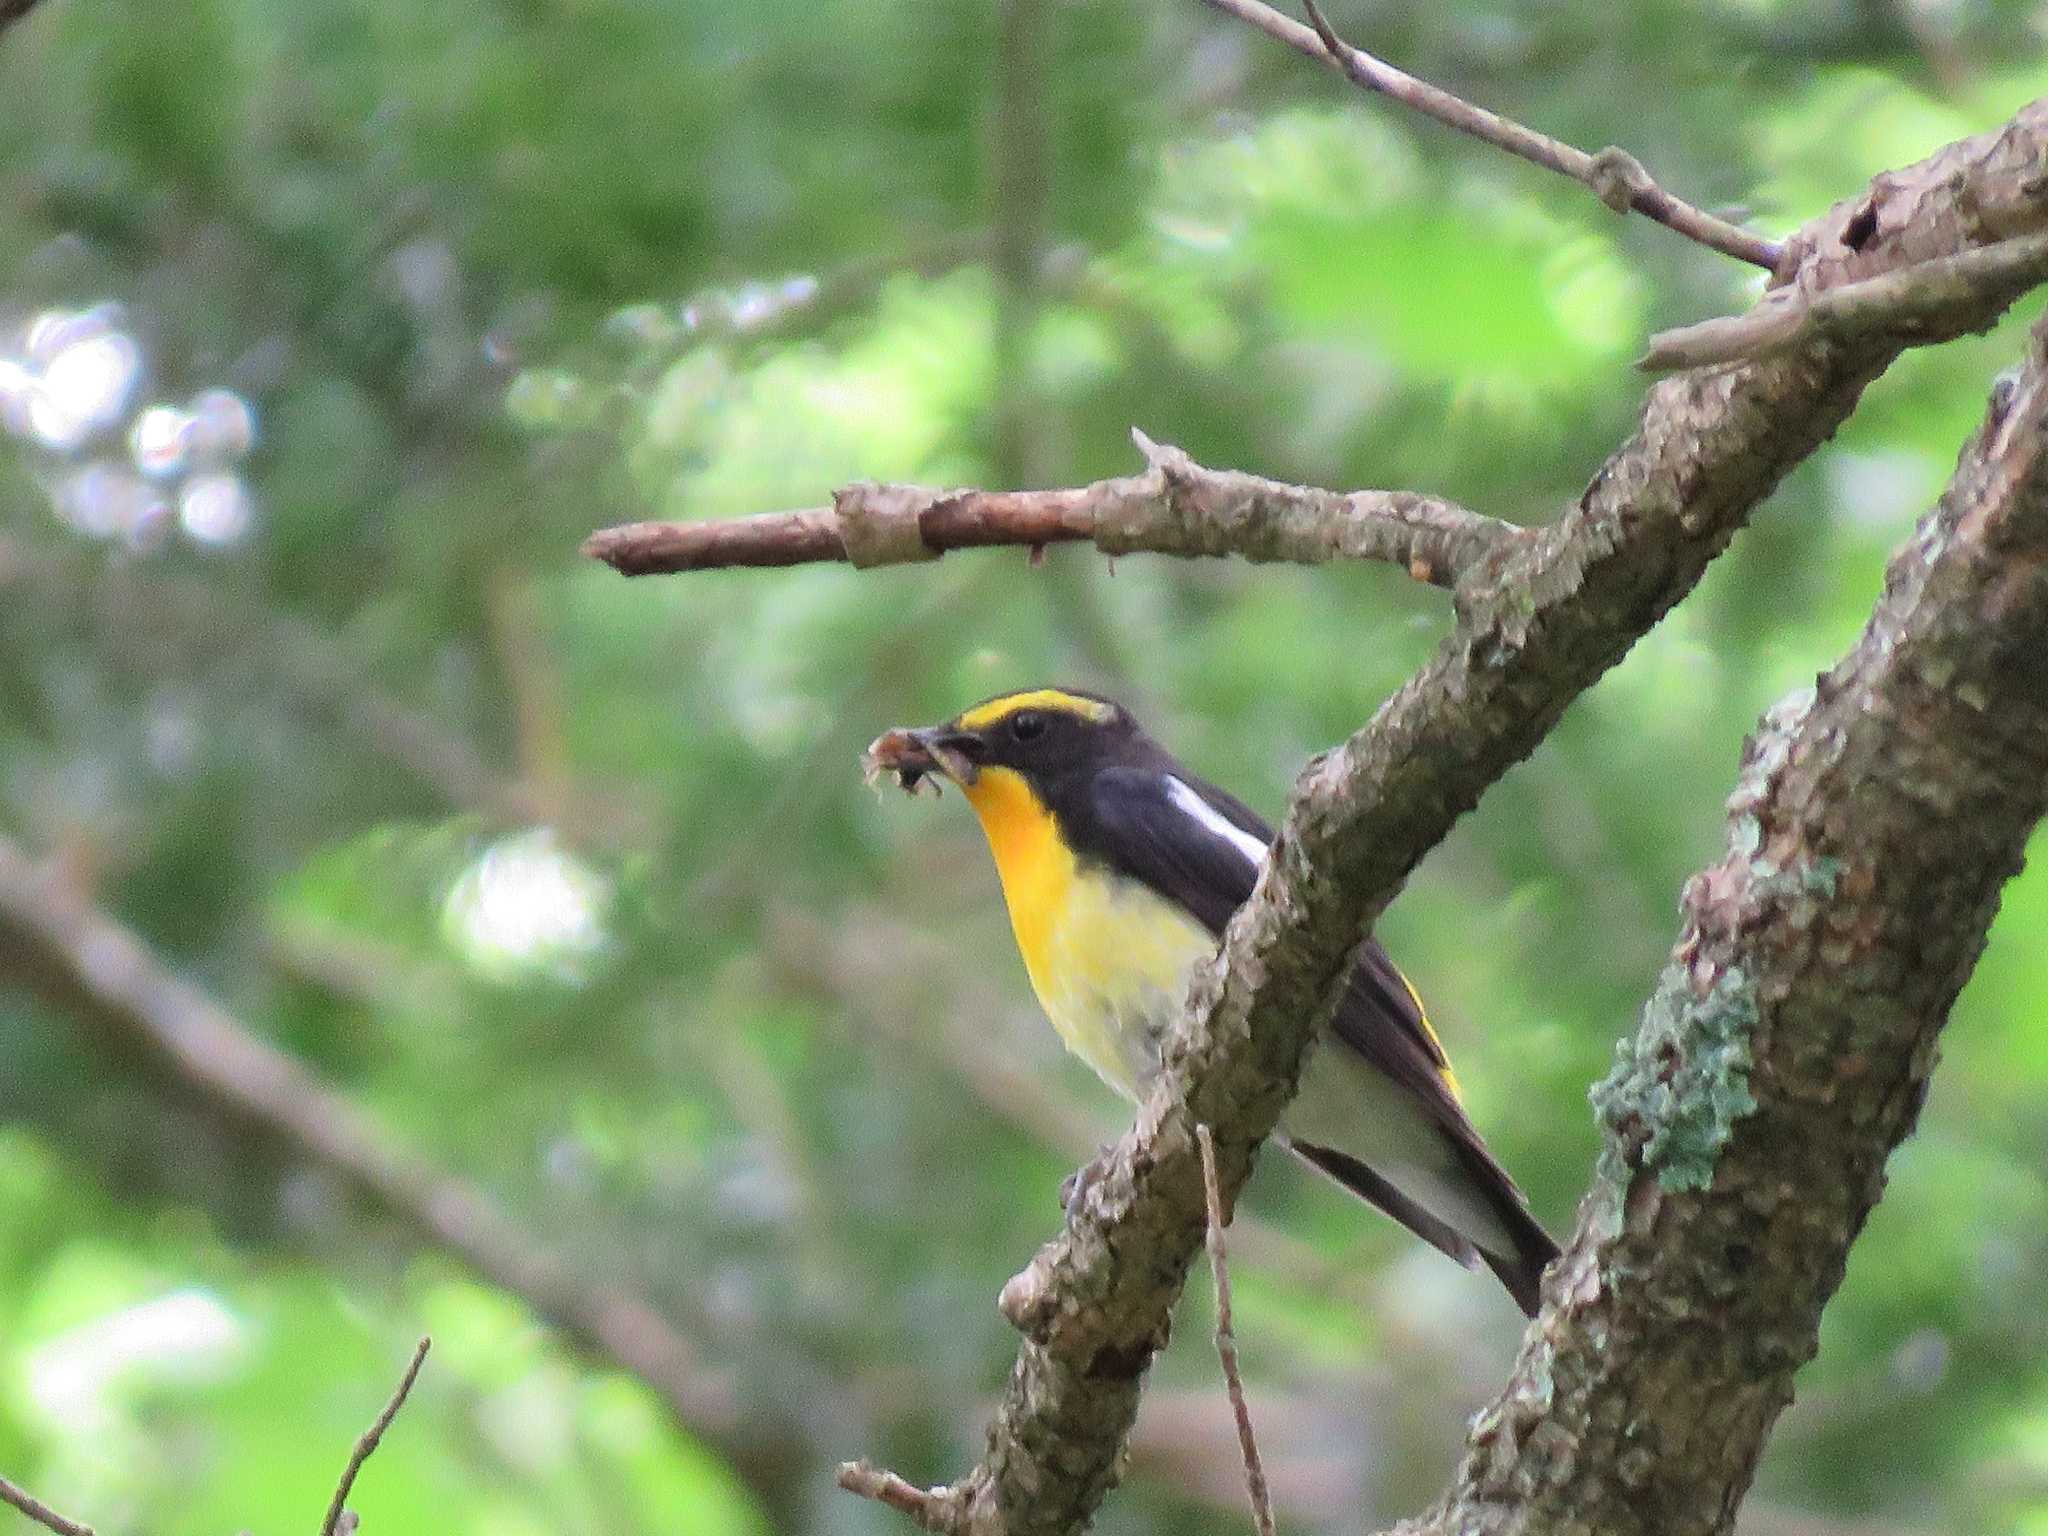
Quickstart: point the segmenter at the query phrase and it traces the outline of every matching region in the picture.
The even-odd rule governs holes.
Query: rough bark
[[[1275,1124],[1356,945],[1415,864],[1494,780],[1535,747],[1566,706],[1686,593],[1775,482],[1837,427],[1868,382],[1905,346],[1989,325],[2026,283],[2009,277],[1974,288],[1969,301],[1842,339],[1823,337],[1775,359],[1667,380],[1651,389],[1639,429],[1561,520],[1482,559],[1457,586],[1458,625],[1435,659],[1359,733],[1306,771],[1258,890],[1232,923],[1219,960],[1198,978],[1185,1026],[1169,1045],[1165,1071],[1131,1131],[1101,1160],[1065,1228],[1003,1292],[1003,1310],[1026,1336],[981,1463],[960,1483],[927,1495],[915,1515],[934,1529],[1047,1533],[1081,1528],[1114,1481],[1142,1382],[1203,1234],[1203,1192],[1193,1126],[1213,1126],[1226,1198],[1235,1199],[1256,1148]],[[1793,237],[1780,275],[1818,290],[2029,232],[2047,222],[2048,103],[2035,103],[2009,125],[1882,178]],[[1715,1412],[1708,1433],[1760,1440],[1764,1420],[1732,1425]]]
[[[1977,960],[2006,882],[2048,803],[2048,323],[2043,323],[2016,384],[2001,385],[1944,498],[1890,565],[1883,598],[1857,646],[1813,687],[1778,704],[1749,744],[1730,812],[1727,855],[1688,883],[1674,956],[1612,1075],[1594,1091],[1606,1135],[1600,1173],[1504,1396],[1480,1417],[1452,1492],[1416,1532],[1642,1531],[1674,1536],[1727,1530],[1798,1367],[1815,1353],[1821,1308],[1840,1282],[1848,1250],[1883,1187],[1885,1159],[1915,1121],[1950,1006]]]
[[[2038,282],[2048,270],[2048,235],[2030,234],[1904,267],[1858,282],[1809,293],[1796,285],[1776,289],[1744,315],[1716,318],[1654,335],[1637,368],[1654,373],[1751,360],[1796,347],[1822,334],[1845,336],[1870,328],[1897,332],[1909,327],[1922,307],[1938,312],[1987,279]]]

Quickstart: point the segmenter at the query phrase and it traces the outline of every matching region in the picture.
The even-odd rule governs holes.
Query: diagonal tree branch
[[[62,1536],[95,1536],[93,1528],[63,1515],[4,1477],[0,1477],[0,1501],[12,1506],[27,1518]]]
[[[1615,146],[1591,155],[1410,75],[1339,38],[1312,0],[1304,0],[1311,26],[1305,26],[1258,0],[1203,0],[1207,4],[1246,23],[1312,59],[1328,64],[1364,90],[1385,96],[1450,127],[1580,183],[1618,213],[1633,210],[1705,246],[1770,271],[1778,270],[1784,250],[1778,243],[1719,219],[1661,189],[1637,159]]]
[[[1204,1233],[1204,1197],[1193,1126],[1213,1126],[1225,1201],[1235,1200],[1257,1147],[1275,1123],[1362,935],[1424,854],[1495,779],[1536,746],[1567,705],[1689,590],[1763,496],[1847,416],[1863,389],[1906,345],[1988,325],[2026,285],[1991,281],[1907,336],[1879,331],[1815,344],[1772,360],[1668,380],[1651,389],[1639,427],[1558,524],[1510,544],[1459,584],[1457,626],[1434,660],[1359,733],[1305,772],[1256,893],[1230,924],[1218,961],[1198,978],[1184,1026],[1169,1044],[1166,1067],[1131,1131],[1106,1155],[1064,1229],[1003,1292],[1002,1309],[1026,1337],[982,1462],[959,1483],[932,1493],[926,1510],[949,1531],[1065,1533],[1084,1525],[1114,1480],[1143,1379]],[[1865,197],[1832,210],[1789,242],[1800,280],[1817,290],[2003,237],[2040,209],[2039,166],[2048,160],[2048,103],[2035,103],[2001,131],[1961,142],[1917,165],[1878,179]]]
[[[155,1070],[203,1099],[285,1142],[527,1303],[592,1351],[638,1376],[660,1395],[680,1422],[713,1443],[732,1445],[738,1426],[737,1406],[727,1384],[701,1366],[694,1349],[650,1301],[621,1287],[593,1281],[541,1237],[518,1226],[485,1192],[425,1162],[299,1062],[242,1025],[206,994],[170,972],[136,936],[91,905],[5,838],[0,838],[0,980],[16,979],[116,1048],[141,1055]]]
[[[1816,1351],[1820,1310],[1840,1282],[1848,1250],[1883,1187],[1885,1159],[1916,1120],[1948,1010],[1980,954],[2000,896],[2048,799],[2048,323],[2040,324],[2016,384],[2001,385],[1944,498],[1891,563],[1881,602],[1857,646],[1812,688],[1779,703],[1749,744],[1731,808],[1727,856],[1688,883],[1674,957],[1595,1101],[1607,1133],[1599,1176],[1503,1397],[1480,1416],[1455,1486],[1420,1529],[1464,1533],[1572,1527],[1617,1532],[1714,1533],[1727,1529],[1797,1370]]]
[[[1091,540],[1107,555],[1145,552],[1312,564],[1344,559],[1389,561],[1438,586],[1452,586],[1478,559],[1511,541],[1521,530],[1434,497],[1409,492],[1333,492],[1202,467],[1181,451],[1133,433],[1150,466],[1144,474],[1051,491],[926,490],[910,486],[859,484],[840,490],[832,507],[727,520],[628,524],[599,531],[586,540],[582,551],[629,576],[740,566],[764,567],[843,560],[862,567],[933,559],[946,550],[997,545],[1033,546]]]

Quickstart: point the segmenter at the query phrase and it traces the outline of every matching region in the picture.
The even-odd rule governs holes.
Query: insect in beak
[[[895,773],[899,787],[914,794],[922,783],[930,782],[936,794],[940,775],[964,786],[974,783],[979,774],[974,758],[982,745],[974,735],[940,726],[920,729],[896,728],[885,732],[871,743],[862,757],[863,775],[871,785],[878,782],[883,774]]]

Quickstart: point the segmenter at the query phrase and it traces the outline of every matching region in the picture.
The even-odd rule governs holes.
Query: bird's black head
[[[1055,781],[1092,772],[1106,765],[1140,760],[1154,750],[1127,710],[1112,700],[1079,689],[1039,687],[1002,694],[972,706],[940,726],[889,732],[870,748],[870,762],[879,769],[896,772],[906,788],[914,787],[920,777],[937,770],[968,788],[984,768],[1009,769],[1043,792]]]

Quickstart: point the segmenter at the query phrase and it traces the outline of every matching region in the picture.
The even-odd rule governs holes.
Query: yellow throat
[[[1016,940],[1038,1000],[1066,1045],[1121,1094],[1135,1100],[1156,1067],[1160,1031],[1172,1020],[1184,999],[1189,968],[1214,950],[1214,939],[1189,914],[1135,882],[1121,879],[1104,869],[1081,865],[1062,838],[1056,820],[1023,777],[1008,768],[989,767],[964,792],[977,814],[994,857]]]
[[[984,768],[963,791],[977,815],[994,858],[1016,940],[1034,986],[1042,1001],[1047,997],[1053,932],[1057,916],[1068,906],[1076,874],[1076,861],[1062,840],[1053,817],[1024,778],[1009,768]]]

